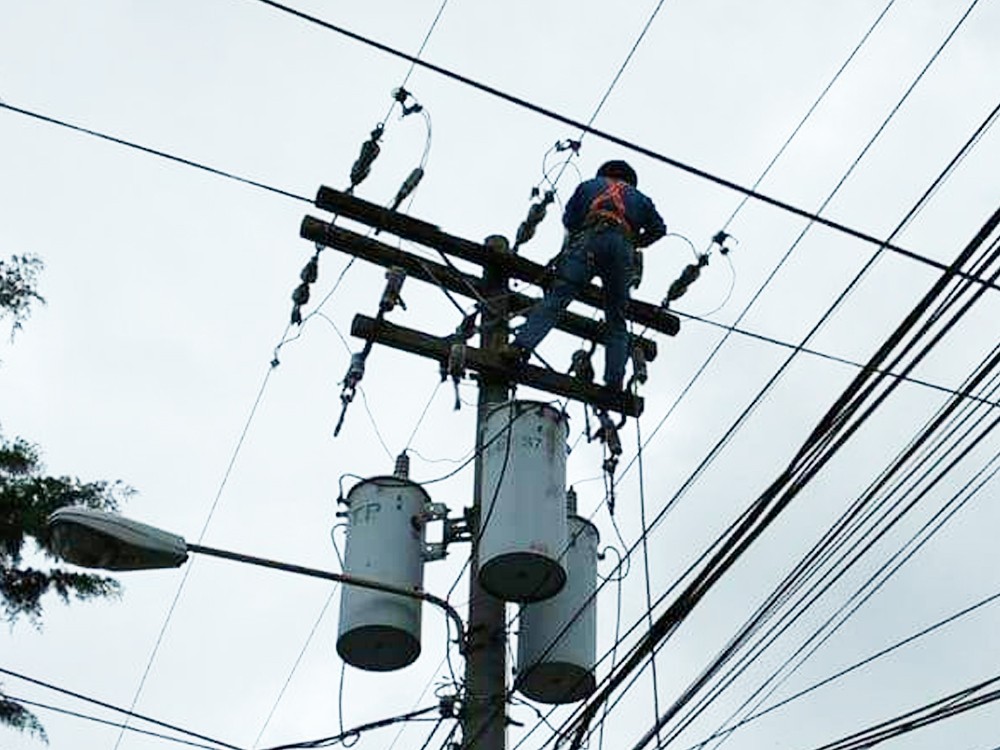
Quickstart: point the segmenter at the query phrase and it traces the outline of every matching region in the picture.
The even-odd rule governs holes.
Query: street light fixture
[[[53,547],[65,560],[82,567],[118,571],[178,567],[188,559],[188,546],[182,537],[112,513],[83,508],[67,507],[56,511],[47,519]]]
[[[464,624],[458,612],[445,600],[417,589],[411,590],[371,580],[280,562],[187,542],[183,537],[112,513],[85,508],[67,507],[56,511],[47,519],[53,547],[64,560],[83,567],[119,571],[180,567],[188,558],[188,553],[198,553],[336,582],[422,600],[442,609],[455,624],[459,643],[464,649],[465,637]]]

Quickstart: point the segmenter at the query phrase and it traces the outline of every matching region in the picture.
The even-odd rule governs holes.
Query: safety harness
[[[585,224],[586,228],[616,227],[621,228],[630,240],[634,240],[634,230],[626,218],[625,199],[625,194],[629,187],[627,183],[611,180],[607,185],[590,203],[586,216]]]

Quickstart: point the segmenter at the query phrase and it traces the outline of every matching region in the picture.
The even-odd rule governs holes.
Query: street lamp
[[[57,510],[49,516],[48,523],[54,550],[67,561],[82,567],[120,571],[180,567],[188,558],[188,553],[197,553],[337,582],[342,584],[375,590],[421,600],[443,609],[456,626],[459,645],[465,643],[464,623],[456,610],[445,600],[417,589],[407,589],[371,580],[280,562],[187,542],[183,537],[112,513],[85,508],[69,507]]]
[[[112,513],[83,508],[67,507],[56,511],[47,519],[53,547],[65,560],[82,567],[118,571],[178,567],[188,559],[188,546],[182,537]]]

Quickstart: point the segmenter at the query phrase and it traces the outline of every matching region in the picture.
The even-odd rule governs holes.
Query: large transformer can
[[[479,580],[485,590],[502,600],[523,602],[544,600],[558,593],[565,583],[566,573],[561,561],[567,542],[565,498],[566,492],[566,440],[568,429],[565,414],[544,403],[528,401],[515,401],[496,406],[484,419],[483,481],[480,523]]]
[[[599,535],[595,525],[578,516],[572,514],[569,518],[570,543],[565,559],[568,576],[565,586],[556,596],[543,602],[522,605],[519,615],[519,628],[517,658],[518,682],[521,692],[530,699],[546,704],[563,704],[583,700],[593,692],[596,686],[594,671],[596,663],[596,588]]]
[[[369,479],[354,486],[345,500],[349,507],[344,572],[348,575],[412,590],[422,590],[424,557],[424,514],[431,500],[423,488],[405,478],[385,476]],[[421,648],[421,600],[344,584],[341,595],[340,616],[337,652],[344,661],[357,668],[374,671],[387,671],[406,667],[418,658]]]

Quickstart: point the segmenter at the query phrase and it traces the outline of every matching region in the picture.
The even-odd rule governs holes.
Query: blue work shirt
[[[587,228],[594,223],[593,205],[606,192],[608,200],[598,201],[619,215],[625,222],[626,233],[636,247],[642,248],[652,244],[666,234],[666,225],[650,198],[627,183],[603,177],[595,177],[580,184],[566,205],[563,217],[563,224],[570,233],[575,233]],[[615,195],[618,199],[616,212],[612,206]]]

